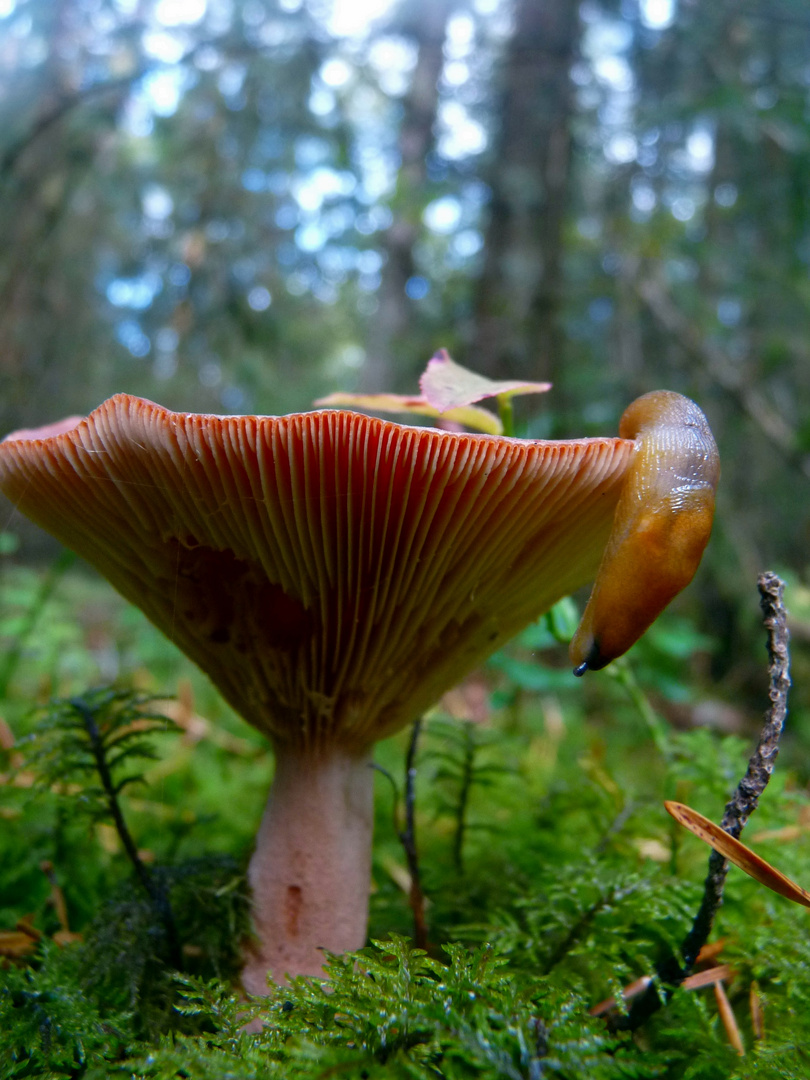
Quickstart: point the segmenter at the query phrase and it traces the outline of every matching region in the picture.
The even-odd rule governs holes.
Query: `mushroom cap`
[[[542,442],[414,428],[345,411],[323,411],[278,417],[177,414],[145,400],[119,393],[77,424],[15,434],[0,444],[0,487],[21,511],[87,560],[209,675],[224,697],[242,716],[277,742],[312,748],[332,741],[357,750],[409,723],[484,658],[561,597],[593,578],[635,446],[631,440],[611,438]]]

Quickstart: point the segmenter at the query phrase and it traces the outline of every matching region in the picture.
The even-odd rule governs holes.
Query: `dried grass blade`
[[[682,982],[682,987],[687,990],[693,990],[716,984],[730,978],[734,974],[728,964],[722,964],[689,976]]]
[[[714,988],[720,1017],[730,1043],[741,1057],[745,1055],[745,1050],[735,1016],[722,984],[719,982],[714,984]]]

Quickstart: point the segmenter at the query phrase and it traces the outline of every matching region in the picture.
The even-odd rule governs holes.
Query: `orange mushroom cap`
[[[178,414],[123,393],[108,400],[81,422],[15,434],[0,445],[0,487],[20,510],[90,562],[207,673],[234,709],[278,743],[314,747],[333,741],[357,750],[405,725],[529,621],[594,576],[635,447],[630,439],[608,438],[538,442],[410,427],[339,410],[275,417]]]
[[[267,976],[321,972],[323,949],[360,948],[366,936],[373,798],[370,745],[415,718],[473,667],[554,602],[594,576],[607,542],[593,596],[571,650],[577,672],[602,665],[630,645],[695,570],[710,529],[717,454],[701,413],[687,400],[665,392],[639,399],[625,414],[625,437],[543,442],[419,429],[338,410],[280,417],[226,417],[173,413],[141,399],[118,394],[84,419],[15,434],[0,444],[0,487],[22,511],[92,563],[208,674],[230,704],[275,743],[276,772],[248,871],[257,941],[246,958],[242,983],[254,993],[265,991]]]

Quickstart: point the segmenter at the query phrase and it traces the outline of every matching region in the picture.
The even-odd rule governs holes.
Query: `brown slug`
[[[692,580],[709,537],[714,513],[715,492],[720,470],[718,451],[704,413],[689,399],[671,391],[655,391],[638,398],[626,409],[620,421],[619,435],[636,441],[635,456],[624,482],[613,524],[592,591],[579,626],[570,644],[570,657],[577,675],[604,667],[634,644],[670,601]]]

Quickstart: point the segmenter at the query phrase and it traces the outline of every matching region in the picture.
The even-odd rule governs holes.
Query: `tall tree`
[[[533,378],[552,378],[562,360],[563,342],[560,320],[562,288],[563,227],[569,191],[573,99],[570,72],[578,42],[578,7],[569,0],[517,0],[514,16],[514,29],[503,61],[502,92],[489,180],[492,194],[485,238],[485,261],[476,292],[476,327],[472,350],[477,366],[491,376],[524,375]]]
[[[381,248],[385,259],[378,296],[378,308],[369,325],[367,341],[368,364],[364,373],[364,386],[371,391],[387,390],[397,384],[397,371],[404,368],[407,372],[414,367],[414,335],[411,328],[419,320],[407,291],[408,282],[415,274],[414,248],[423,228],[421,218],[428,186],[427,158],[434,146],[434,134],[439,98],[439,81],[443,64],[443,47],[448,16],[458,0],[413,0],[403,10],[398,30],[417,45],[417,58],[408,90],[402,103],[402,116],[398,140],[399,167],[391,205],[392,219],[382,238]]]

